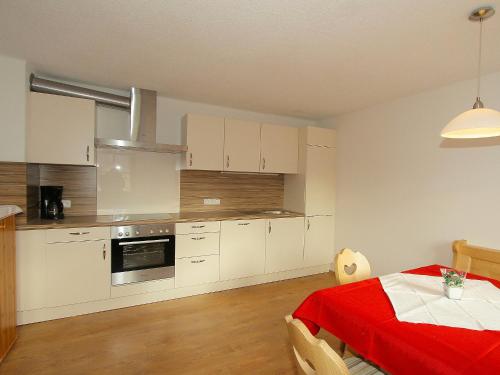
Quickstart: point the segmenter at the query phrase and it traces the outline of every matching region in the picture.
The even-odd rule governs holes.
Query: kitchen
[[[499,303],[498,173],[500,121],[499,24],[494,5],[476,8],[473,1],[332,2],[274,1],[100,1],[4,0],[0,2],[0,342],[0,374],[241,374],[355,373],[354,366],[374,374],[461,374],[469,368],[478,373],[500,370],[498,314],[492,313]],[[302,349],[320,347],[323,361],[339,371],[324,371]],[[439,319],[421,313],[423,305],[438,310]],[[416,299],[409,281],[426,286],[415,290],[428,298]],[[470,294],[474,293],[470,316],[463,315]]]
[[[333,241],[335,131],[308,125],[307,121],[270,116],[234,111],[223,117],[225,109],[201,105],[205,113],[216,110],[219,115],[192,113],[168,112],[160,106],[166,100],[152,91],[133,88],[121,95],[29,74],[26,137],[27,163],[2,163],[3,176],[16,176],[1,194],[13,194],[23,212],[17,214],[16,243],[16,325],[22,325],[272,282],[328,272],[334,254]],[[177,116],[178,127],[168,124],[168,136],[158,137],[165,125],[162,119]],[[165,139],[175,141],[168,144],[156,142]]]

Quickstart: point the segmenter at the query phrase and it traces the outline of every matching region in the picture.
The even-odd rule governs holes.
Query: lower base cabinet
[[[106,299],[110,297],[110,289],[111,283],[110,276],[111,262],[110,241],[102,240],[100,241],[92,241],[61,243],[54,243],[46,245],[46,288],[47,292],[46,301],[46,307],[53,307],[91,301]]]
[[[207,256],[203,256],[186,258],[176,259],[175,287],[182,287],[202,284],[219,281],[219,255],[209,255]]]
[[[283,218],[267,220],[266,229],[266,259],[265,272],[270,273],[290,270],[303,267],[304,237],[304,217],[298,217],[296,218]]]
[[[221,222],[220,251],[220,279],[225,280],[241,278],[265,273],[265,219],[258,219],[256,220],[247,220],[225,221]]]
[[[304,266],[314,266],[327,264],[334,262],[334,236],[333,232],[334,224],[334,220],[333,216],[309,216],[305,218],[305,234],[304,257]]]

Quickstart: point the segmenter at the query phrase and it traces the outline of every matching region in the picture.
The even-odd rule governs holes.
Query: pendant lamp
[[[495,11],[492,7],[482,7],[473,11],[469,16],[469,20],[480,24],[479,43],[478,71],[477,86],[477,97],[472,109],[462,113],[450,121],[442,131],[441,136],[445,138],[457,138],[461,139],[468,138],[483,138],[500,136],[500,112],[492,109],[485,108],[481,100],[480,95],[481,64],[482,50],[482,34],[483,22],[494,15]]]

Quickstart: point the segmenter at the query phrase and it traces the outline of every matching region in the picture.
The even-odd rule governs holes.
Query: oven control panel
[[[151,224],[139,225],[121,226],[117,226],[111,227],[111,238],[114,239],[128,238],[147,237],[155,237],[175,234],[175,224],[171,223],[166,224]]]

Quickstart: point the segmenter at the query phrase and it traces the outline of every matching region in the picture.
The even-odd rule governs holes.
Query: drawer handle
[[[192,226],[192,229],[200,229],[205,227],[205,225],[199,225],[195,226]]]
[[[68,234],[75,235],[86,235],[90,233],[91,232],[71,232]]]
[[[192,240],[201,240],[205,239],[205,237],[191,237]]]
[[[193,155],[194,154],[190,153],[189,164],[189,166],[192,166],[193,164]]]
[[[238,225],[244,225],[245,226],[251,224],[247,222],[248,223],[238,223]]]
[[[202,263],[206,261],[207,260],[204,259],[200,260],[193,260],[190,262],[194,264],[201,263]]]

